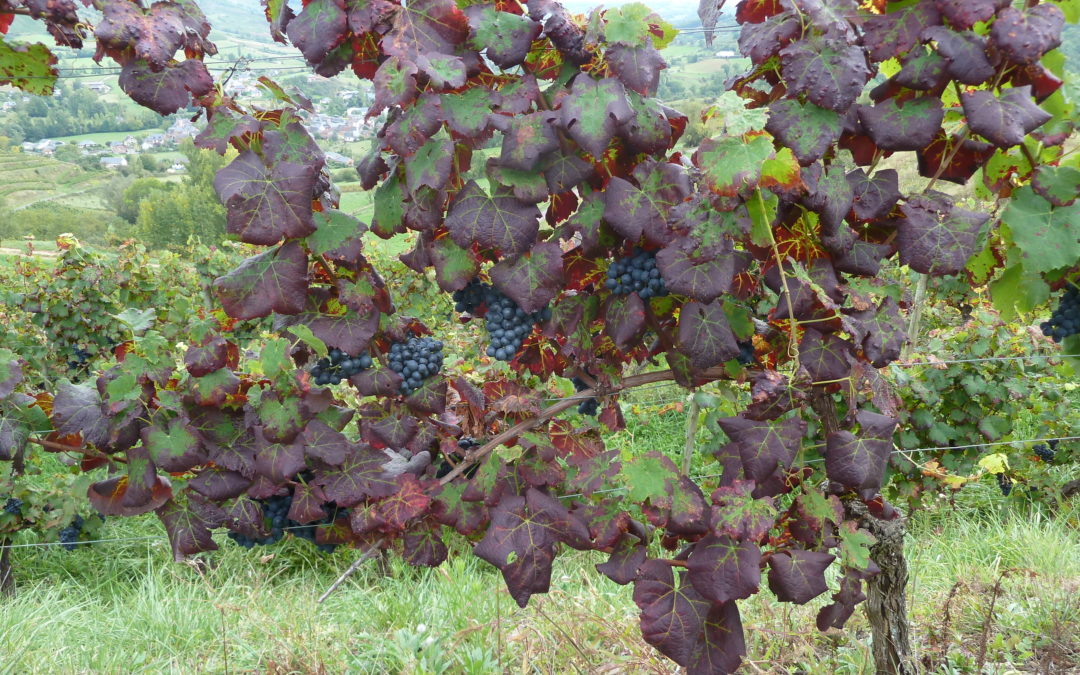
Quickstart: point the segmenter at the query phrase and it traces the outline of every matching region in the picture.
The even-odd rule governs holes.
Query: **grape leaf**
[[[309,65],[322,63],[328,54],[344,40],[348,31],[348,20],[345,0],[308,0],[299,15],[289,21],[287,28],[288,39],[301,51]]]
[[[803,605],[829,589],[825,577],[825,571],[835,559],[834,555],[822,552],[795,549],[773,554],[769,560],[770,570],[768,576],[769,585],[779,600]]]
[[[807,328],[799,345],[800,364],[810,375],[813,381],[820,382],[839,380],[847,376],[850,370],[851,344],[831,333],[824,334],[812,328]]]
[[[940,98],[936,96],[925,96],[908,100],[900,103],[892,97],[873,106],[859,106],[858,113],[860,121],[876,145],[881,149],[895,151],[918,150],[930,144],[940,130],[944,115],[944,110]]]
[[[544,308],[557,294],[563,287],[565,277],[562,260],[562,250],[557,242],[539,242],[523,255],[505,259],[490,269],[491,280],[497,288],[512,299],[523,311],[530,314]]]
[[[825,461],[826,473],[829,479],[849,489],[858,491],[862,498],[871,499],[878,494],[893,445],[892,438],[897,422],[895,418],[860,409],[855,417],[861,428],[859,436],[847,430],[829,433],[826,439]]]
[[[900,262],[920,272],[937,276],[958,273],[975,252],[979,236],[990,215],[965,210],[955,206],[952,199],[940,193],[931,193],[914,197],[900,207],[904,217],[898,220],[897,241]]]
[[[961,100],[969,128],[1000,148],[1007,148],[1022,143],[1025,135],[1051,119],[1052,115],[1038,107],[1032,99],[1030,85],[1007,89],[997,96],[992,92],[984,90],[962,93]]]
[[[755,498],[752,493],[755,485],[752,481],[735,480],[729,485],[720,487],[710,496],[714,503],[709,516],[710,529],[716,534],[742,541],[757,542],[771,529],[778,515],[774,501],[769,497]]]
[[[974,85],[980,84],[993,76],[995,71],[987,56],[985,39],[970,31],[957,32],[942,26],[933,26],[923,31],[923,38],[936,42],[938,51],[946,60],[948,73],[961,83]]]
[[[170,499],[155,510],[166,530],[175,560],[180,561],[190,555],[205,551],[217,550],[219,546],[213,541],[210,528],[214,526],[209,523],[194,510],[190,506],[181,506],[177,501]]]
[[[208,458],[198,437],[186,426],[181,418],[174,418],[167,423],[144,427],[141,431],[141,438],[154,464],[164,471],[171,472],[183,472],[206,462]]]
[[[76,385],[66,380],[61,380],[57,387],[52,409],[52,420],[57,433],[63,436],[80,434],[83,441],[87,444],[100,447],[106,445],[109,440],[109,421],[105,414],[104,403],[97,389],[91,385]]]
[[[792,417],[782,421],[767,422],[751,420],[741,416],[716,419],[716,422],[735,444],[738,450],[746,477],[760,483],[779,469],[786,470],[790,465],[801,444],[801,439],[806,430],[806,422],[798,417]]]
[[[468,88],[460,92],[442,94],[439,99],[440,105],[447,127],[454,133],[469,139],[479,139],[489,127],[489,118],[496,94],[488,89],[480,86]]]
[[[1021,10],[1008,6],[999,11],[990,31],[990,36],[998,50],[1009,60],[1017,64],[1034,64],[1047,52],[1061,45],[1061,37],[1065,19],[1063,11],[1054,3],[1041,3]]]
[[[1031,186],[1023,186],[1014,192],[1002,216],[1002,222],[1007,225],[1017,246],[1023,254],[1025,268],[1034,272],[1046,272],[1074,265],[1080,256],[1080,201],[1074,202],[1070,207],[1058,208],[1041,196]]]
[[[971,28],[978,23],[988,21],[992,18],[998,10],[1008,6],[1010,0],[934,0],[934,3],[953,27],[963,30]]]
[[[872,61],[879,62],[905,54],[920,42],[922,32],[928,27],[941,24],[941,15],[934,2],[914,2],[912,3],[895,3],[903,5],[901,9],[870,16],[863,22],[864,42]]]
[[[594,157],[601,157],[621,124],[630,119],[632,113],[622,82],[613,78],[595,79],[583,73],[577,76],[572,85],[570,95],[564,99],[561,109],[562,124],[571,138]]]
[[[58,61],[56,56],[44,45],[39,43],[31,45],[11,45],[0,38],[0,85],[11,85],[28,93],[38,95],[52,95],[59,73],[54,67]]]
[[[742,190],[755,188],[761,178],[762,164],[774,154],[772,143],[767,135],[755,135],[747,141],[736,137],[709,138],[703,141],[693,155],[694,164],[704,171],[706,180],[712,190],[719,195],[729,197],[736,196]]]
[[[539,211],[535,205],[523,203],[512,196],[507,189],[499,188],[492,196],[488,196],[476,182],[470,180],[455,197],[448,210],[445,223],[450,235],[459,246],[467,248],[476,243],[483,247],[496,249],[508,256],[519,255],[531,247],[539,230]]]
[[[651,96],[655,94],[659,84],[661,71],[667,67],[666,62],[650,41],[643,46],[614,45],[607,50],[608,65],[613,73],[628,89],[644,96]]]
[[[687,561],[688,579],[696,590],[711,603],[723,603],[733,600],[747,598],[758,590],[760,579],[761,550],[757,544],[751,541],[738,541],[726,536],[708,535],[695,543]]]
[[[867,221],[873,221],[886,217],[891,211],[900,197],[898,173],[892,169],[881,170],[874,173],[872,177],[868,176],[862,169],[856,169],[847,174],[847,180],[852,189],[853,199],[852,205],[855,216],[860,220]]]
[[[214,282],[214,289],[228,315],[241,320],[263,317],[275,311],[284,314],[296,314],[302,311],[308,287],[307,268],[307,255],[297,241],[289,241],[279,247],[246,259],[236,268]]]
[[[730,602],[719,605],[710,605],[687,581],[684,573],[677,583],[672,568],[665,560],[648,560],[640,566],[638,578],[634,581],[633,599],[641,610],[640,623],[644,639],[678,664],[688,667],[688,673],[734,673],[745,654],[744,638],[736,603]]]
[[[1080,168],[1069,166],[1055,166],[1041,165],[1036,168],[1031,184],[1034,191],[1057,207],[1071,206],[1080,196]]]
[[[541,111],[512,117],[496,116],[491,118],[492,125],[504,132],[499,163],[504,166],[524,171],[531,171],[535,169],[541,158],[559,148],[557,130],[558,114],[546,111]]]
[[[464,8],[470,27],[470,41],[473,47],[479,50],[486,50],[486,57],[500,67],[506,69],[520,65],[528,53],[533,40],[537,38],[541,30],[540,24],[527,17],[508,12],[498,10],[495,4],[477,4]]]
[[[802,22],[797,14],[786,11],[780,14],[770,17],[762,23],[755,23],[744,25],[738,39],[738,45],[742,54],[751,59],[753,64],[758,65],[777,55],[793,40],[802,34]]]
[[[418,95],[417,80],[418,67],[413,63],[392,55],[380,65],[373,78],[373,82],[375,94],[371,107],[368,112],[368,117],[376,115],[385,108],[396,105],[405,105],[413,101]]]
[[[315,166],[287,161],[275,161],[269,166],[253,151],[249,150],[242,153],[227,166],[220,170],[214,180],[214,187],[227,209],[228,231],[247,243],[267,245],[277,244],[283,238],[305,237],[315,231],[311,202],[318,172]]]
[[[530,487],[523,496],[504,496],[491,512],[491,522],[484,537],[473,549],[475,555],[502,570],[511,594],[522,608],[534,592],[545,592],[550,576],[550,565],[555,544],[562,541],[576,548],[590,548],[589,530],[582,521],[568,511],[558,500]],[[548,554],[537,557],[529,555],[537,550]],[[511,574],[504,574],[509,567]]]
[[[397,490],[397,484],[393,476],[388,475],[383,468],[388,458],[382,453],[365,444],[353,445],[351,452],[339,466],[318,466],[314,472],[314,483],[322,487],[328,500],[335,502],[338,507],[351,507],[365,499],[388,497]]]
[[[790,148],[804,167],[820,159],[831,146],[839,139],[842,129],[839,115],[835,112],[810,103],[803,104],[796,100],[787,99],[775,102],[769,107],[769,119],[765,129],[782,143],[784,147]]]
[[[782,73],[788,88],[788,95],[805,94],[809,101],[827,109],[843,112],[854,103],[871,74],[866,64],[863,50],[836,38],[813,36],[788,45],[780,52]]]
[[[669,291],[686,296],[703,303],[711,303],[722,294],[731,291],[735,268],[734,253],[729,244],[707,247],[699,246],[699,242],[692,237],[680,237],[656,254],[656,263]]]
[[[741,352],[728,321],[722,302],[715,300],[709,304],[693,301],[686,304],[680,311],[677,341],[680,352],[689,357],[691,366],[696,369],[703,370],[736,358]]]

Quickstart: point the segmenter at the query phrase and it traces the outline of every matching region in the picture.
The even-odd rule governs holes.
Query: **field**
[[[357,554],[318,555],[307,543],[291,539],[273,548],[244,551],[219,535],[221,550],[207,555],[203,567],[172,563],[161,525],[152,517],[110,520],[101,537],[124,540],[85,546],[70,554],[55,547],[17,549],[18,597],[5,603],[0,625],[0,653],[7,655],[0,672],[36,672],[43,667],[62,672],[475,673],[670,673],[674,668],[640,640],[630,588],[615,585],[590,569],[602,556],[574,553],[557,561],[550,591],[520,610],[508,595],[497,571],[470,555],[459,541],[449,563],[436,570],[410,568],[395,557],[368,563],[321,606],[315,601]],[[909,599],[920,658],[943,663],[942,673],[970,672],[983,645],[989,673],[1071,672],[1080,667],[1080,512],[1074,507],[1054,515],[1024,506],[1004,507],[990,482],[965,491],[959,504],[916,515],[908,545],[911,578]],[[861,610],[843,631],[819,633],[810,626],[821,600],[804,607],[785,606],[763,592],[743,605],[750,660],[744,672],[869,673],[869,635]],[[661,448],[675,452],[681,442],[684,418],[680,413],[657,406],[652,394],[635,408],[622,447],[634,453]]]
[[[109,175],[104,172],[85,172],[76,165],[45,157],[15,153],[0,153],[0,196],[10,209],[24,208],[33,204],[87,193],[97,188],[107,180]]]

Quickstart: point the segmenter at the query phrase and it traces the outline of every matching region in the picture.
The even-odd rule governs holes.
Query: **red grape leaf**
[[[302,53],[309,64],[313,65],[324,61],[330,51],[343,42],[349,29],[345,0],[308,0],[299,15],[289,21],[287,28],[288,38]]]
[[[864,499],[872,499],[879,491],[886,467],[893,448],[892,435],[897,423],[895,418],[860,409],[855,416],[861,430],[858,435],[846,430],[829,433],[826,440],[825,462],[826,472],[829,479],[849,489],[856,490]]]
[[[499,11],[496,4],[478,4],[464,8],[470,27],[470,40],[473,47],[479,50],[484,50],[487,58],[504,70],[520,65],[525,60],[534,39],[538,37],[541,31],[541,25],[530,18],[509,12]]]
[[[137,103],[163,115],[169,115],[189,106],[193,97],[198,98],[207,95],[213,88],[213,79],[201,60],[187,59],[180,63],[170,62],[158,71],[151,69],[146,62],[141,60],[125,63],[120,73],[118,81],[121,88]]]
[[[1061,36],[1065,18],[1063,10],[1054,3],[1041,3],[1021,11],[1008,5],[999,11],[990,31],[990,36],[998,50],[1013,63],[1025,65],[1038,62],[1045,53],[1061,45]]]
[[[281,246],[246,259],[236,268],[214,282],[214,288],[227,314],[232,317],[243,320],[266,316],[273,312],[285,314],[299,314],[302,310],[308,287],[307,266],[307,255],[297,241],[289,241]]]
[[[704,370],[738,357],[741,352],[730,326],[721,301],[715,300],[707,304],[695,301],[688,302],[682,309],[679,318],[677,342],[679,351],[689,357],[691,366],[698,370]]]
[[[961,100],[969,128],[998,147],[1005,148],[1021,144],[1026,135],[1051,119],[1052,115],[1039,107],[1032,99],[1031,85],[1009,88],[996,97],[993,92],[982,90],[962,93]]]
[[[540,242],[520,256],[505,259],[492,267],[489,273],[494,285],[517,304],[525,313],[530,314],[544,308],[558,293],[563,287],[565,276],[563,268],[562,251],[558,242]]]
[[[717,419],[717,423],[736,445],[746,477],[751,480],[762,482],[778,470],[787,470],[800,447],[802,437],[806,430],[806,422],[798,417],[792,417],[782,421],[757,421],[738,416]]]
[[[535,205],[523,203],[512,196],[507,189],[499,189],[491,197],[474,181],[469,181],[455,197],[446,216],[446,226],[455,242],[463,248],[469,248],[475,243],[485,248],[497,249],[507,256],[516,256],[531,248],[539,228],[539,210]]]
[[[940,98],[936,96],[925,96],[900,102],[893,98],[882,101],[873,106],[859,106],[858,112],[861,123],[878,147],[885,150],[899,151],[918,150],[930,144],[939,133],[944,116],[944,110]]]
[[[828,109],[843,112],[855,102],[871,75],[862,48],[850,45],[837,38],[814,36],[791,44],[780,51],[783,76],[787,85],[789,95],[805,94],[809,101]]]
[[[979,237],[990,215],[962,209],[956,206],[951,197],[934,192],[914,197],[901,206],[903,217],[898,221],[897,240],[900,262],[919,272],[938,276],[955,274],[962,270],[966,262],[975,252]]]
[[[614,78],[595,79],[582,72],[574,79],[570,95],[563,100],[561,111],[562,123],[568,134],[584,149],[596,158],[601,158],[620,125],[630,119],[633,114],[622,83]]]
[[[838,380],[847,376],[851,368],[852,344],[831,333],[824,334],[812,328],[807,328],[799,345],[800,364],[815,382],[824,382]]]
[[[710,602],[723,603],[733,600],[747,598],[758,590],[760,578],[761,551],[757,543],[750,541],[738,541],[726,536],[718,536],[710,534],[695,543],[687,560],[688,578],[695,589]]]
[[[835,559],[834,555],[822,552],[794,549],[772,555],[769,560],[770,570],[768,574],[769,585],[780,601],[804,604],[828,590],[828,586],[825,577],[825,571]]]
[[[932,26],[924,31],[922,38],[936,42],[938,52],[947,60],[947,72],[957,80],[964,84],[977,85],[993,77],[995,71],[987,56],[985,39],[970,31],[957,32],[942,26]]]
[[[905,54],[920,42],[921,34],[927,27],[941,24],[941,16],[934,2],[916,2],[903,5],[901,9],[877,15],[871,15],[863,22],[864,42],[872,61],[879,62]]]

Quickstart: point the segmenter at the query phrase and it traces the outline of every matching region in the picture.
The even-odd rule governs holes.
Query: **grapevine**
[[[44,416],[52,442],[111,472],[86,490],[91,505],[107,517],[157,513],[177,559],[216,548],[210,532],[224,526],[246,544],[283,532],[290,519],[314,530],[319,543],[396,550],[413,565],[434,566],[446,560],[450,535],[467,539],[475,555],[498,568],[519,606],[548,589],[554,558],[568,547],[604,554],[598,570],[617,584],[632,584],[643,638],[690,673],[733,673],[747,653],[739,603],[767,585],[780,601],[803,604],[828,593],[816,619],[820,629],[841,628],[875,584],[876,556],[899,513],[880,497],[901,413],[878,372],[898,359],[909,336],[898,289],[880,281],[879,270],[894,261],[924,276],[957,275],[977,256],[1002,305],[1026,302],[1020,284],[1051,284],[1080,263],[1075,233],[1057,231],[1077,218],[1062,147],[1073,129],[1059,65],[1042,57],[1059,45],[1066,14],[1055,3],[884,3],[846,7],[744,0],[737,15],[749,71],[729,84],[751,107],[767,109],[765,127],[707,138],[695,149],[675,150],[690,120],[655,97],[674,27],[638,4],[574,16],[553,0],[459,3],[449,0],[269,3],[265,11],[273,38],[295,45],[315,72],[331,77],[348,69],[375,86],[369,117],[386,116],[371,152],[356,166],[362,185],[374,193],[374,217],[366,224],[341,211],[321,150],[302,124],[311,104],[301,95],[264,78],[270,108],[235,99],[215,83],[202,58],[215,52],[208,23],[194,2],[99,0],[96,26],[63,2],[25,13],[47,21],[57,43],[77,47],[92,30],[101,58],[117,61],[121,87],[133,100],[164,115],[194,106],[206,120],[196,144],[232,157],[214,180],[232,238],[260,249],[212,284],[221,311],[200,317],[187,337],[182,369],[161,332],[101,330],[125,339],[88,382],[60,381],[43,393],[23,381],[24,360],[7,351],[0,360],[0,400],[10,427],[0,459],[21,455]],[[611,431],[624,426],[618,393],[636,383],[669,380],[691,390],[719,380],[751,393],[742,411],[712,419],[711,478],[695,481],[663,454],[626,458],[604,446],[598,426],[559,416],[578,404]],[[459,312],[484,316],[490,342],[485,353],[510,365],[447,370],[438,330],[402,313],[365,250],[365,233],[390,239],[411,230],[416,245],[401,261],[452,294]],[[939,181],[966,182],[981,169],[986,186],[1002,199],[1000,218],[966,208],[935,188]],[[57,70],[28,51],[10,51],[21,67],[0,71],[0,82],[47,94]],[[880,670],[912,672],[907,641],[878,633]],[[913,189],[880,162],[896,153],[912,153],[926,184]],[[239,350],[237,329],[264,319],[275,331],[257,350]],[[579,397],[544,406],[546,381],[577,375]],[[1068,346],[1069,313],[1050,328]],[[290,518],[302,491],[310,518]],[[347,382],[349,405],[325,386]],[[54,304],[41,320],[49,325],[66,311]],[[715,20],[719,3],[706,0],[702,14]],[[469,432],[489,440],[460,446]],[[478,150],[498,148],[481,167]],[[1047,252],[1046,231],[1063,243]],[[59,275],[81,275],[76,263]]]

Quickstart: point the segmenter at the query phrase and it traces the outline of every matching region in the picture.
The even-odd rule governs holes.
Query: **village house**
[[[112,156],[110,157],[102,157],[99,161],[101,167],[108,170],[118,170],[119,168],[128,166],[127,158],[120,156]]]
[[[111,90],[111,86],[101,81],[94,81],[85,84],[86,88],[96,93],[103,94],[107,93]]]

